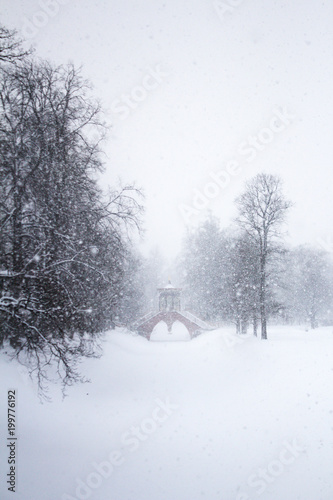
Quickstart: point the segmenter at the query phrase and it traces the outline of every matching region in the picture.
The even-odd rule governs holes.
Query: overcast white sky
[[[136,181],[146,192],[146,247],[159,245],[164,253],[173,256],[178,252],[186,223],[179,206],[191,207],[195,188],[203,193],[211,179],[211,174],[225,169],[229,161],[236,161],[240,167],[227,186],[218,190],[214,199],[207,202],[207,208],[220,217],[223,225],[228,225],[234,215],[233,199],[244,189],[244,181],[262,170],[280,175],[285,182],[285,194],[296,203],[289,216],[290,240],[295,244],[307,242],[316,244],[321,241],[333,247],[333,230],[331,220],[333,209],[333,142],[332,137],[333,89],[333,2],[329,0],[230,0],[220,1],[220,12],[211,0],[180,1],[176,0],[112,1],[64,0],[1,0],[0,22],[8,27],[20,30],[36,48],[37,54],[58,64],[70,61],[83,66],[84,75],[93,82],[95,96],[101,99],[113,126],[105,147],[108,156],[104,178],[112,186],[119,175],[124,182]],[[284,109],[294,117],[288,125],[273,119],[276,108]],[[260,149],[247,149],[246,143],[259,135],[266,143],[259,142]],[[224,13],[223,8],[229,5],[237,5]],[[155,78],[148,75],[157,70],[158,74]],[[130,105],[125,96],[132,94]],[[198,217],[192,216],[190,222],[195,223]],[[273,123],[273,133],[266,130]]]

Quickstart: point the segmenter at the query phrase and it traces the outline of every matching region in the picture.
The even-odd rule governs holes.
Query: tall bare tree
[[[43,381],[43,367],[55,359],[65,385],[77,379],[75,360],[78,356],[91,353],[90,344],[83,341],[86,337],[93,339],[95,334],[111,325],[124,287],[126,249],[125,240],[127,236],[125,226],[138,225],[141,206],[138,201],[136,189],[131,186],[115,190],[103,195],[93,175],[103,167],[99,143],[104,131],[100,107],[89,95],[89,87],[80,74],[72,65],[56,68],[48,63],[31,61],[17,65],[5,65],[0,73],[0,342],[8,342],[17,355],[28,355],[36,361],[39,380]]]
[[[239,215],[237,221],[239,225],[255,242],[257,249],[259,260],[259,280],[260,286],[259,293],[261,328],[261,339],[267,339],[267,266],[269,258],[277,250],[276,243],[277,239],[281,236],[281,227],[285,220],[286,214],[291,205],[290,201],[285,199],[282,192],[282,184],[280,178],[272,175],[262,173],[254,177],[247,185],[245,192],[235,201],[238,207]]]

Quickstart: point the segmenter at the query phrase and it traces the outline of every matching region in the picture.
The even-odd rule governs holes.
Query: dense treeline
[[[320,324],[324,325],[333,324],[333,264],[329,255],[321,250],[305,246],[289,249],[283,245],[283,230],[284,215],[291,205],[282,197],[281,182],[277,177],[261,174],[250,181],[244,193],[237,201],[239,215],[233,228],[228,230],[221,230],[218,219],[210,216],[200,226],[189,233],[185,241],[180,268],[183,272],[183,285],[187,302],[186,307],[211,322],[234,322],[238,333],[246,333],[251,324],[256,336],[261,323],[261,338],[267,338],[267,319],[290,324],[307,324],[314,329]]]
[[[22,50],[13,33],[1,27],[0,69],[0,296],[1,345],[7,340],[17,355],[26,353],[37,363],[38,373],[43,378],[42,366],[53,358],[57,360],[62,378],[67,384],[76,378],[75,359],[80,355],[91,355],[90,340],[99,332],[113,325],[126,300],[130,270],[137,266],[127,235],[128,226],[139,227],[141,209],[139,191],[131,185],[103,193],[96,182],[96,173],[103,169],[100,146],[105,130],[100,106],[91,96],[89,85],[73,65],[54,67],[50,63],[33,59],[30,54]]]

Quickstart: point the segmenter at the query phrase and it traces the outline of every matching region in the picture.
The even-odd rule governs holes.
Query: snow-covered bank
[[[0,366],[2,407],[6,403],[7,388],[18,388],[18,477],[16,498],[20,500],[63,500],[73,498],[89,498],[93,500],[171,500],[246,500],[259,498],[270,500],[331,500],[333,493],[333,329],[329,327],[307,332],[303,328],[271,327],[268,342],[252,338],[239,339],[227,328],[205,333],[189,342],[156,343],[119,331],[109,332],[105,337],[103,358],[84,361],[82,369],[92,383],[72,387],[67,398],[62,402],[59,389],[53,388],[53,403],[40,405],[34,388],[22,370],[2,356]],[[13,494],[6,491],[4,476],[7,472],[6,427],[2,425],[1,467],[2,475],[0,498],[12,498]]]

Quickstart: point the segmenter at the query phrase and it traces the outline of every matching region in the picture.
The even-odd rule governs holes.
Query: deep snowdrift
[[[154,343],[119,330],[110,332],[105,337],[103,358],[85,361],[81,369],[91,379],[91,383],[75,386],[69,390],[69,396],[63,402],[58,388],[52,388],[53,403],[40,404],[34,387],[22,369],[2,356],[0,366],[2,408],[6,408],[7,388],[18,389],[17,421],[18,425],[18,474],[16,500],[58,500],[88,498],[95,500],[251,500],[257,498],[271,500],[332,500],[333,493],[333,328],[324,328],[308,333],[304,329],[272,327],[269,341],[260,341],[254,338],[239,339],[226,328],[206,333],[189,342]],[[7,471],[6,424],[6,409],[2,413],[1,440],[1,499],[14,498],[13,493],[7,491],[5,475]]]

